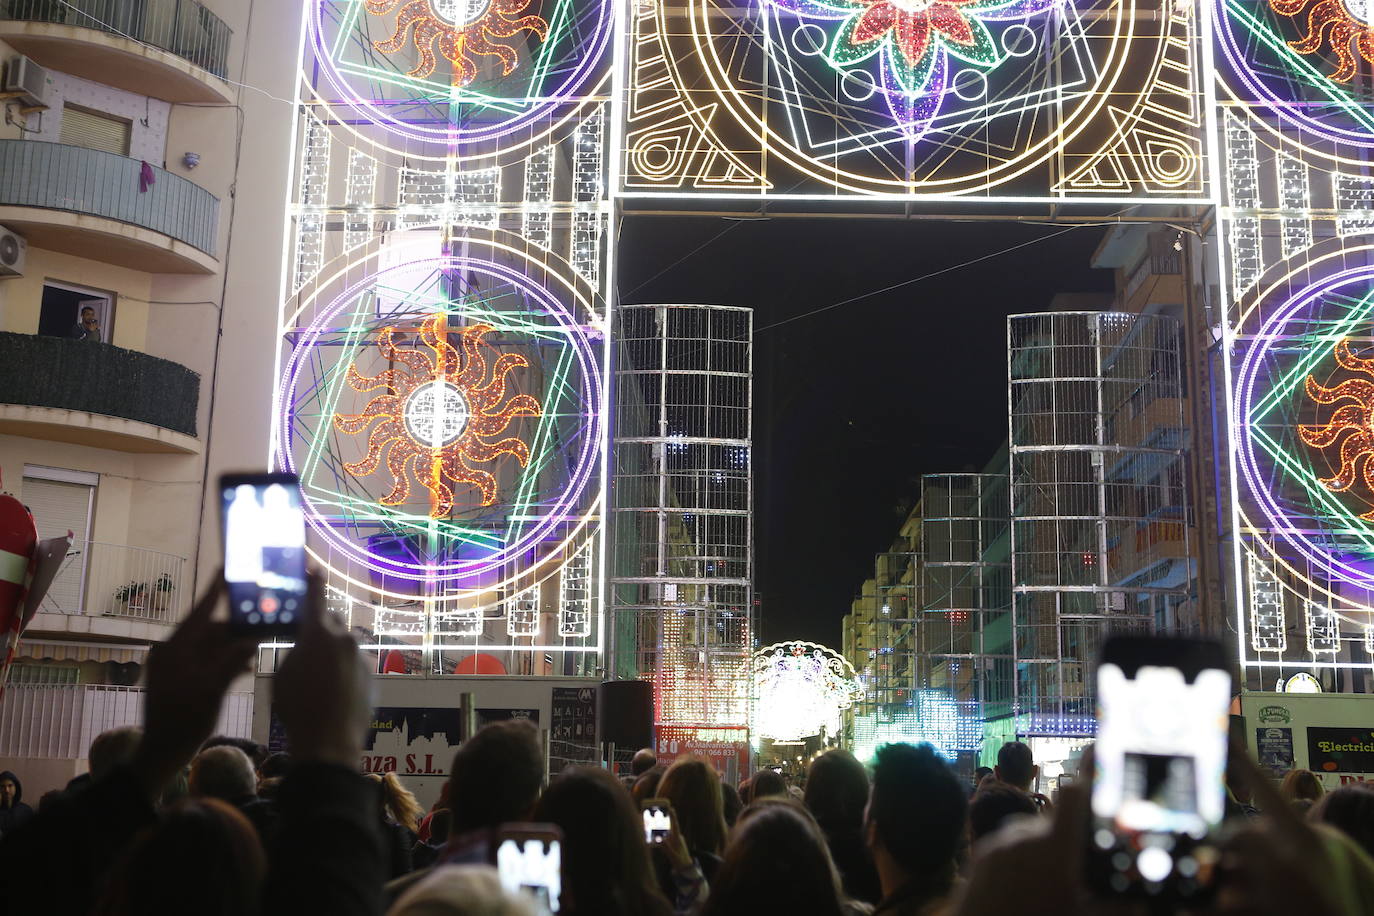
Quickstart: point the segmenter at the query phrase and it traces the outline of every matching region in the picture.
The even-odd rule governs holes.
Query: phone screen
[[[523,894],[534,899],[544,912],[559,913],[561,892],[561,840],[557,831],[509,830],[503,828],[496,837],[496,865],[502,886],[509,891]]]
[[[1107,642],[1097,674],[1099,718],[1091,799],[1096,884],[1110,892],[1191,896],[1208,883],[1216,856],[1208,841],[1224,815],[1231,680],[1219,645],[1198,640],[1128,637]]]
[[[662,844],[671,830],[671,822],[668,812],[664,807],[654,804],[646,804],[643,810],[643,818],[646,840],[649,844]]]
[[[225,554],[224,567],[230,606],[230,626],[239,631],[294,633],[302,614],[306,591],[305,524],[298,483],[294,475],[265,474],[261,475],[228,475],[221,479],[221,491]]]

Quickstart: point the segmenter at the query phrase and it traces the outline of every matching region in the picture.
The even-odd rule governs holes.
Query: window
[[[41,302],[38,334],[81,339],[93,329],[98,336],[92,339],[107,343],[111,341],[111,325],[113,316],[112,297],[110,293],[50,281],[44,284]],[[87,321],[94,317],[94,325]]]
[[[60,132],[60,143],[129,156],[132,125],[130,121],[76,106],[64,104]]]
[[[98,476],[93,473],[25,464],[23,472],[21,499],[32,512],[40,539],[73,533],[71,551],[50,586],[41,607],[44,612],[82,614],[89,545],[88,540]]]
[[[16,664],[11,667],[8,683],[12,685],[62,685],[78,683],[78,666],[72,665],[32,664],[34,665]]]

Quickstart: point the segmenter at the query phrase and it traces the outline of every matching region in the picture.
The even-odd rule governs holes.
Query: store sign
[[[1288,708],[1278,705],[1268,705],[1260,708],[1257,714],[1259,722],[1265,724],[1289,724],[1293,718]]]
[[[1366,727],[1311,727],[1307,728],[1309,769],[1319,773],[1374,774],[1374,731]]]

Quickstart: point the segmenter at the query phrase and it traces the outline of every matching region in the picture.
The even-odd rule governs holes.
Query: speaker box
[[[652,730],[654,706],[653,687],[651,682],[643,680],[617,680],[604,682],[600,685],[601,727],[601,741],[615,744],[618,748],[633,749],[653,746]]]

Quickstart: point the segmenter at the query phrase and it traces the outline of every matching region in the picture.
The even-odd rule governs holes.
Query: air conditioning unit
[[[17,55],[10,58],[6,64],[3,88],[6,93],[21,93],[17,97],[25,107],[44,105],[47,82],[47,71],[25,56]]]
[[[0,226],[0,279],[18,277],[23,276],[25,264],[27,244],[24,238]]]

